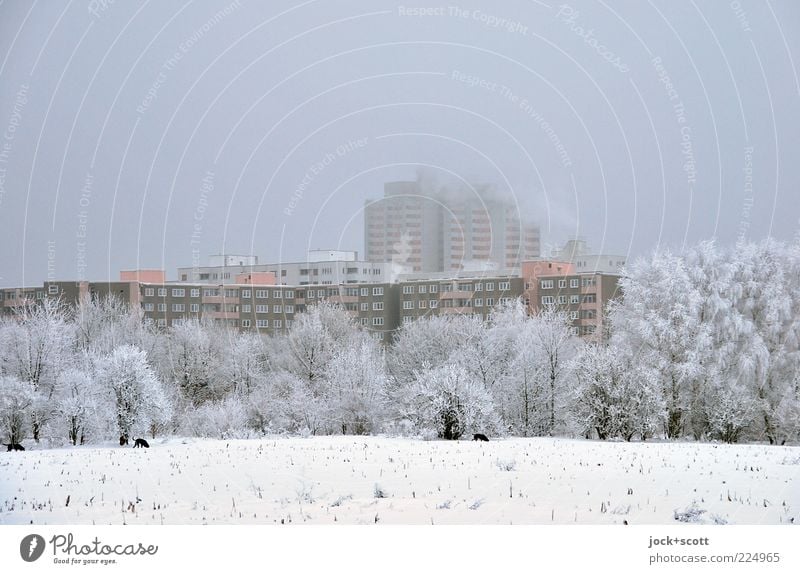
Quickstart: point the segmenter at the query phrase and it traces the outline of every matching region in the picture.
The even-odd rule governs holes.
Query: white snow
[[[632,443],[540,438],[496,440],[487,443],[464,441],[426,441],[398,438],[340,436],[251,440],[166,439],[150,441],[151,449],[110,446],[0,452],[0,523],[5,524],[299,524],[551,524],[673,524],[677,518],[692,522],[740,524],[800,523],[800,447],[687,443]]]

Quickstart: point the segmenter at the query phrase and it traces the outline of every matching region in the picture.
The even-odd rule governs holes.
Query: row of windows
[[[596,286],[596,279],[593,277],[585,277],[580,279],[576,278],[569,279],[569,288],[577,288],[580,286],[585,287]],[[540,289],[554,289],[555,281],[551,279],[544,279],[540,281]],[[559,290],[567,287],[567,279],[559,279],[557,282]]]
[[[570,295],[568,300],[567,296],[563,295],[557,297],[553,296],[542,296],[541,301],[543,305],[566,304],[569,299],[569,304],[590,303],[596,303],[596,294],[591,293],[589,294],[585,294],[581,296],[577,295]]]
[[[438,293],[440,286],[442,292],[453,292],[453,283],[445,283],[440,285],[429,285],[425,284],[416,286],[412,285],[407,285],[403,286],[403,294],[410,295],[416,293],[420,294],[431,293]],[[457,290],[464,292],[477,291],[475,292],[486,291],[495,291],[495,282],[480,283],[457,283]],[[510,290],[510,281],[499,281],[496,285],[500,291],[506,291]]]

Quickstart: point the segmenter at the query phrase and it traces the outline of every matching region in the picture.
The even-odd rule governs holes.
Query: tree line
[[[585,342],[576,336],[567,315],[554,307],[530,315],[520,300],[495,309],[488,320],[461,314],[433,316],[405,324],[385,347],[338,306],[322,302],[297,315],[287,333],[270,337],[224,327],[209,321],[188,320],[164,330],[145,323],[142,312],[115,299],[85,300],[72,309],[54,298],[20,308],[15,315],[0,320],[0,435],[13,444],[28,439],[53,445],[100,443],[120,436],[171,435],[225,438],[284,433],[300,435],[385,433],[455,440],[474,432],[515,436],[579,436],[602,439],[643,440],[651,438],[782,442],[798,440],[800,429],[800,262],[798,247],[769,240],[723,249],[708,241],[677,255],[663,249],[627,268],[620,282],[624,296],[606,309],[603,339]]]

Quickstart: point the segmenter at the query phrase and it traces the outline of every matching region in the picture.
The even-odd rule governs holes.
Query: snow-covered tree
[[[30,422],[30,418],[35,398],[35,390],[30,382],[21,380],[15,376],[3,375],[0,378],[0,430],[9,442],[13,444],[19,443],[25,438]]]
[[[651,366],[658,375],[666,410],[665,433],[670,439],[682,436],[686,429],[692,388],[703,375],[702,365],[710,343],[710,324],[700,321],[700,312],[704,301],[692,282],[683,259],[668,252],[655,253],[649,260],[641,260],[627,268],[620,282],[624,295],[622,301],[613,307],[610,315],[616,339],[635,352],[637,361]]]
[[[539,378],[537,382],[540,388],[544,387],[547,399],[546,410],[547,416],[543,431],[550,435],[554,434],[562,423],[563,401],[566,388],[570,362],[575,356],[579,348],[580,342],[573,332],[568,315],[553,308],[545,308],[532,318],[529,329],[528,338],[531,353],[541,362],[542,368],[531,372]]]
[[[364,332],[358,342],[342,348],[332,360],[328,374],[329,386],[328,401],[330,421],[340,428],[342,434],[368,434],[379,428],[384,409],[385,373],[383,353],[378,343]]]
[[[491,395],[480,381],[475,379],[462,365],[448,364],[434,369],[419,371],[414,383],[406,388],[401,408],[405,418],[411,421],[417,430],[423,432],[429,430],[435,432],[437,437],[449,440],[455,440],[470,432],[493,433],[500,429],[500,422],[495,412]]]
[[[2,371],[30,384],[34,393],[29,417],[34,440],[39,441],[41,431],[55,413],[54,395],[56,378],[68,364],[71,358],[72,325],[68,320],[66,308],[58,299],[46,298],[39,303],[29,303],[17,309],[13,317],[4,321],[0,327]]]
[[[98,373],[98,380],[108,392],[115,411],[115,416],[118,430],[121,435],[130,437],[150,431],[170,417],[172,408],[157,377],[148,362],[145,353],[136,347],[129,345],[124,345],[117,348],[100,362]]]
[[[73,445],[83,444],[87,436],[92,432],[102,428],[103,424],[100,414],[103,398],[91,374],[81,370],[71,369],[59,376],[57,383],[57,409],[59,417],[66,429],[69,440]]]
[[[229,390],[228,382],[219,378],[220,365],[224,352],[225,333],[208,321],[201,321],[193,318],[173,326],[167,335],[166,356],[161,359],[162,366],[161,370],[177,385],[185,399],[195,406],[199,405],[208,400],[220,399]]]

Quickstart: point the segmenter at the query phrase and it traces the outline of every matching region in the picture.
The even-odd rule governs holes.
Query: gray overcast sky
[[[263,260],[303,260],[307,247],[362,249],[363,200],[382,196],[383,181],[414,178],[419,168],[439,179],[492,182],[513,192],[523,212],[541,222],[545,243],[556,243],[575,235],[585,236],[596,249],[635,256],[664,245],[676,248],[712,237],[731,245],[740,237],[792,239],[798,232],[800,167],[800,3],[793,0],[753,1],[513,1],[401,4],[379,0],[133,2],[104,0],[74,2],[3,0],[0,11],[0,286],[35,285],[46,279],[116,279],[120,268],[163,268],[175,279],[175,268],[219,252],[256,253]]]

